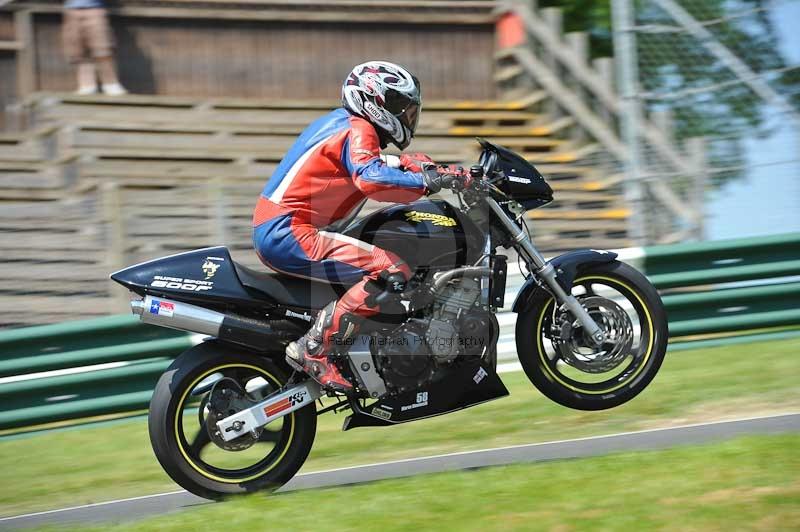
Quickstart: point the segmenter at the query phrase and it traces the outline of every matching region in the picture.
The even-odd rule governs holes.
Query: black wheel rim
[[[554,344],[552,328],[554,323],[560,324],[557,309],[552,298],[545,304],[538,319],[537,331],[540,362],[548,378],[575,392],[589,394],[604,394],[613,392],[635,381],[649,361],[653,348],[653,321],[641,295],[624,281],[605,275],[589,275],[576,279],[573,288],[573,295],[579,298],[586,297],[605,297],[617,302],[628,312],[634,329],[635,339],[627,355],[620,364],[611,371],[601,374],[589,374],[578,369],[565,361]]]
[[[230,378],[238,382],[251,398],[256,401],[278,390],[282,384],[279,379],[262,368],[253,365],[232,363],[205,370],[194,378],[177,405],[175,421],[175,432],[179,449],[190,466],[200,474],[213,480],[228,483],[237,483],[253,480],[266,474],[279,464],[288,450],[295,430],[295,414],[291,413],[263,428],[256,443],[246,450],[234,452],[219,448],[211,440],[205,426],[205,417],[207,413],[207,400],[210,390],[198,396],[192,396],[190,392],[206,379]]]

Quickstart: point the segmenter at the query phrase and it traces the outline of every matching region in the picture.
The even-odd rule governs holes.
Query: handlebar
[[[493,179],[486,177],[483,166],[475,164],[468,170],[458,167],[459,171],[449,172],[440,170],[444,169],[439,166],[439,175],[453,178],[447,188],[460,196],[463,195],[468,204],[474,203],[481,197],[490,196],[500,200],[508,199],[507,195],[494,184],[505,176],[500,175]],[[443,167],[449,169],[456,167]]]
[[[494,184],[505,177],[500,175],[492,179],[487,177],[481,165],[473,165],[468,171],[450,175],[463,178],[460,183],[465,183],[465,186],[455,187],[450,187],[454,192],[460,195],[464,195],[468,203],[472,203],[481,197],[489,196],[499,200],[505,200],[509,199],[506,193],[500,189]]]

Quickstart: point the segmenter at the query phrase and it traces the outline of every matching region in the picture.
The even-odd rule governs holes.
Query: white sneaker
[[[110,84],[103,84],[102,89],[104,94],[112,96],[118,96],[128,94],[128,92],[121,84],[117,83]]]
[[[97,94],[98,92],[97,87],[98,86],[94,85],[93,86],[89,86],[79,87],[79,89],[74,93],[77,95],[90,95]]]

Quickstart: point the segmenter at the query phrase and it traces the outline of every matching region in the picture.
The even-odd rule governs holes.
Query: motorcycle
[[[453,188],[459,206],[433,198],[384,208],[356,222],[352,216],[337,231],[396,253],[410,265],[415,275],[405,283],[382,277],[372,294],[382,313],[362,323],[358,336],[336,342],[337,364],[355,386],[347,396],[325,391],[304,373],[292,371],[283,358],[286,345],[307,331],[319,310],[346,291],[347,285],[311,281],[278,273],[254,270],[234,262],[226,247],[211,247],[161,258],[118,271],[110,277],[132,292],[131,309],[143,322],[205,335],[209,337],[177,357],[158,381],[149,405],[149,434],[156,457],[170,477],[193,494],[214,499],[231,494],[276,488],[290,480],[303,464],[314,442],[318,414],[350,410],[342,429],[396,425],[456,411],[509,395],[496,371],[499,325],[495,314],[504,304],[509,257],[497,253],[498,248],[515,250],[525,279],[511,308],[517,315],[515,338],[519,361],[530,382],[551,400],[574,409],[597,410],[615,407],[635,397],[653,380],[665,356],[668,334],[666,316],[660,297],[646,277],[608,251],[587,249],[569,252],[547,261],[534,246],[523,218],[526,212],[553,201],[553,191],[535,167],[512,151],[479,138],[483,150],[478,163],[470,169],[470,179]],[[321,397],[335,402],[324,407]]]

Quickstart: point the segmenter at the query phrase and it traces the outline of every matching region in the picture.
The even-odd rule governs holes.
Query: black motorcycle
[[[349,396],[327,393],[303,373],[292,371],[284,361],[285,346],[308,330],[318,310],[347,290],[346,284],[315,282],[234,264],[226,247],[206,248],[154,260],[116,272],[110,277],[133,292],[132,309],[146,323],[188,331],[211,337],[178,356],[158,382],[150,403],[149,430],[154,453],[167,473],[185,489],[207,498],[278,487],[292,478],[306,459],[315,437],[317,415],[331,411],[349,410],[343,429],[404,423],[466,408],[509,394],[496,372],[499,325],[494,313],[504,305],[508,257],[495,253],[498,248],[514,249],[526,278],[515,299],[517,355],[528,378],[545,396],[567,407],[584,410],[607,409],[631,400],[652,381],[664,358],[668,337],[666,317],[659,294],[643,275],[608,251],[578,250],[546,261],[533,245],[523,215],[553,200],[552,190],[532,165],[511,151],[481,139],[482,154],[469,179],[454,188],[460,207],[436,199],[386,207],[359,221],[350,220],[334,229],[393,252],[408,262],[415,274],[402,286],[385,277],[372,296],[382,312],[361,325],[359,336],[337,343],[339,369],[356,385]],[[332,404],[317,409],[317,400],[327,395]]]

